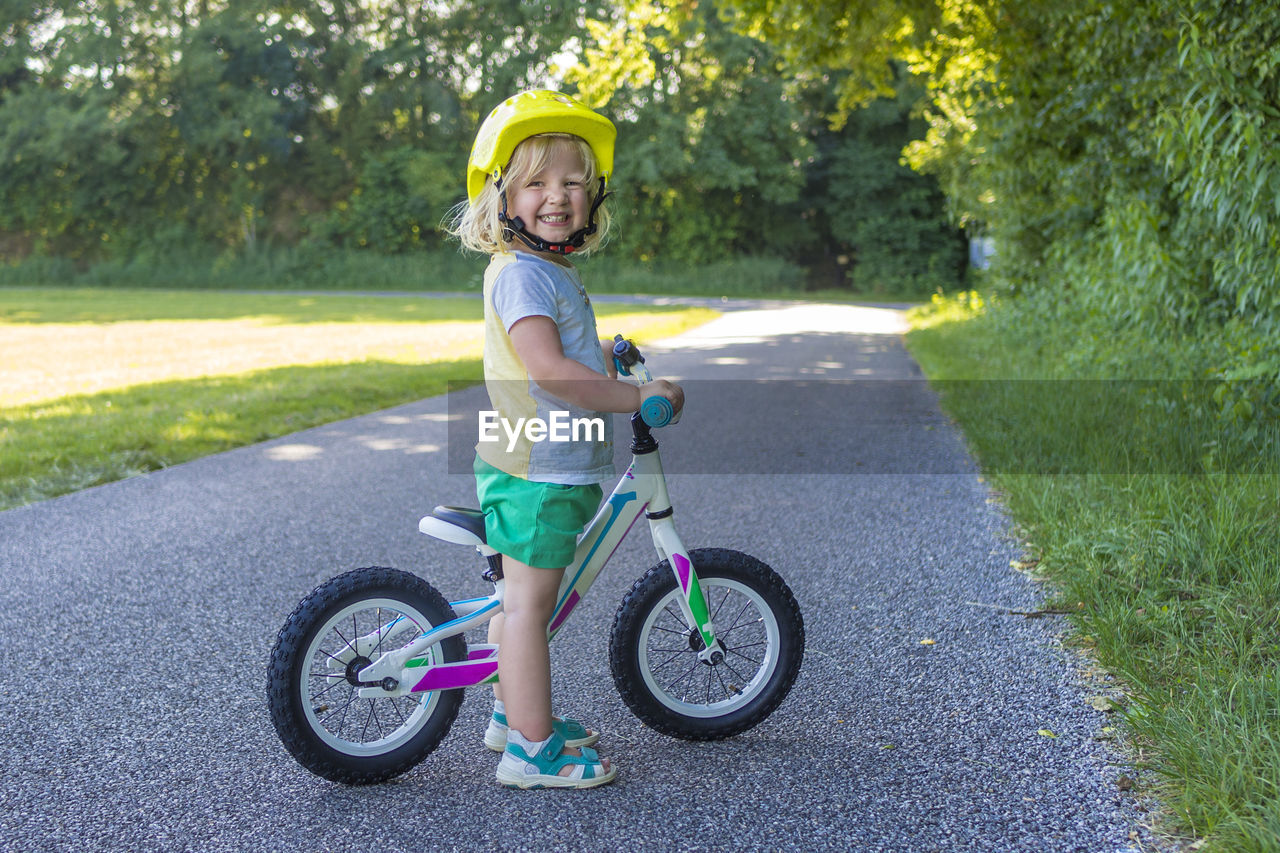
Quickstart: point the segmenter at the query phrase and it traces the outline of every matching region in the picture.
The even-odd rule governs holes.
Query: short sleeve
[[[545,316],[558,323],[559,319],[558,299],[555,285],[551,278],[532,264],[514,263],[503,269],[495,279],[492,291],[492,304],[504,329],[509,333],[512,326],[520,320],[530,316]]]

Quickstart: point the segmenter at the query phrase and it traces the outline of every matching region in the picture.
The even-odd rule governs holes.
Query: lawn
[[[481,379],[482,307],[478,297],[247,294],[210,291],[4,288],[0,290],[0,509],[10,508],[336,420],[443,393],[449,383]],[[654,340],[708,321],[715,312],[669,306],[656,308],[595,303],[602,335],[620,331],[639,341]]]

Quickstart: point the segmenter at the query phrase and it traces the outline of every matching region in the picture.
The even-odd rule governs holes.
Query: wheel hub
[[[352,686],[368,686],[363,682],[359,680],[359,672],[373,662],[366,656],[356,656],[347,665],[345,672],[345,678]]]
[[[700,654],[705,650],[706,646],[699,632],[690,628],[686,633],[686,636],[690,650],[696,653]],[[710,660],[703,659],[700,662],[708,666],[716,666],[723,662],[724,658],[723,652],[716,652]],[[720,645],[724,651],[728,651],[728,649],[721,640]]]

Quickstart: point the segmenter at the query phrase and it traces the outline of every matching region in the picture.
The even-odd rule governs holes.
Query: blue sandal
[[[553,732],[564,738],[564,745],[570,747],[584,747],[594,745],[599,739],[599,734],[588,729],[579,721],[567,718],[553,718],[552,722]],[[484,737],[485,746],[496,752],[504,752],[508,739],[508,729],[507,718],[503,712],[494,711]]]
[[[497,779],[504,786],[524,789],[535,788],[588,788],[610,783],[616,776],[616,768],[610,766],[606,771],[596,751],[590,748],[581,748],[581,756],[565,754],[566,741],[560,734],[554,731],[547,740],[539,743],[530,742],[517,732],[509,739],[496,773]],[[569,775],[562,777],[559,773],[566,765],[573,768]]]

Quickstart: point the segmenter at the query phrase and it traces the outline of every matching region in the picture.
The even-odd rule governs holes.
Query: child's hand
[[[641,406],[644,400],[652,396],[663,396],[673,405],[677,421],[684,405],[684,392],[680,386],[667,380],[657,379],[640,387],[641,397]]]

